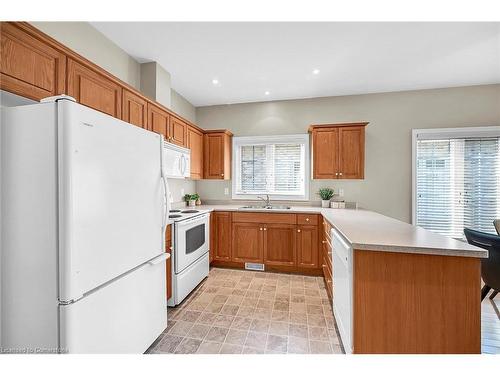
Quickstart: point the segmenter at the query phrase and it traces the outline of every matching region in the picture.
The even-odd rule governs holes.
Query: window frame
[[[294,195],[268,194],[272,200],[285,201],[309,201],[310,175],[310,139],[309,134],[293,134],[290,135],[256,136],[249,136],[233,137],[232,144],[232,199],[237,200],[257,200],[259,196],[267,193],[257,194],[243,194],[237,193],[237,189],[239,174],[237,170],[240,166],[240,161],[238,151],[239,146],[258,144],[265,145],[263,144],[290,143],[299,143],[304,144],[304,195]]]
[[[433,140],[457,138],[472,138],[495,137],[500,137],[500,126],[482,126],[480,127],[469,127],[447,128],[417,129],[412,129],[412,208],[411,221],[412,225],[417,225],[417,214],[416,210],[417,206],[416,172],[417,166],[417,140]]]

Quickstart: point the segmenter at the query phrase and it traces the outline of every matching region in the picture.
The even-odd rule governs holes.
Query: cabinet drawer
[[[238,212],[234,212],[232,219],[233,222],[252,223],[258,223],[281,224],[296,224],[296,214],[272,213],[254,213],[244,212],[246,213]]]
[[[324,259],[323,262],[323,264],[325,264],[329,267],[330,271],[331,274],[333,269],[332,266],[332,248],[329,242],[327,241],[326,240],[323,244],[322,249],[323,247],[322,255]]]
[[[323,266],[323,273],[325,282],[326,290],[331,300],[332,298],[333,284],[331,271],[329,270],[328,266],[324,265]]]
[[[297,224],[302,225],[317,225],[318,223],[318,215],[314,214],[297,214]]]

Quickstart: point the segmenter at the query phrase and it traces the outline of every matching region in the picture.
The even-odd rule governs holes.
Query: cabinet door
[[[122,120],[143,128],[148,129],[147,101],[129,91],[124,89],[123,91],[122,106]]]
[[[318,234],[319,232],[317,226],[312,226],[300,225],[297,229],[297,266],[301,268],[320,268],[319,261]]]
[[[45,97],[63,94],[65,90],[66,56],[39,40],[34,38],[15,26],[5,22],[0,22],[0,88],[18,95],[32,99],[39,100]]]
[[[339,165],[338,156],[339,128],[330,128],[328,129],[315,129],[312,134],[313,134],[313,179],[332,179],[337,178],[338,168]]]
[[[263,225],[256,223],[232,223],[232,261],[237,262],[245,262],[262,263],[264,262],[263,255]]]
[[[231,261],[231,212],[214,212],[213,215],[214,220],[213,221],[214,229],[212,232],[214,236],[214,259],[216,260]]]
[[[354,127],[343,127],[339,128],[339,178],[348,179],[364,179],[364,127],[356,126]]]
[[[204,179],[224,179],[224,134],[205,134],[204,143]]]
[[[197,129],[191,126],[188,126],[187,133],[187,146],[191,151],[191,162],[190,167],[191,179],[201,179],[203,176],[203,133]]]
[[[176,144],[183,147],[186,147],[187,131],[187,124],[181,120],[171,115],[170,119],[168,137],[169,142]]]
[[[67,80],[68,90],[68,94],[76,99],[79,103],[113,116],[117,118],[121,118],[122,87],[117,84],[103,75],[80,64],[72,59],[68,59],[68,76]]]
[[[296,266],[296,226],[288,224],[265,224],[264,229],[264,260],[266,265],[291,266]]]
[[[168,134],[169,114],[165,111],[158,107],[150,103],[149,102],[147,106],[148,112],[148,129],[157,133],[164,135],[165,140],[167,140]]]
[[[172,295],[172,260],[170,257],[166,262],[166,279],[167,295],[167,299],[170,299]],[[172,255],[171,251],[172,243],[172,225],[168,225],[170,226],[167,226],[166,235],[166,252]]]

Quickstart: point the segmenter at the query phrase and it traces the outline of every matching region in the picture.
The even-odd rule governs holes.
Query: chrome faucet
[[[259,196],[256,198],[260,199],[265,202],[265,207],[270,207],[271,205],[270,198],[268,194],[266,194],[266,198],[264,198]]]

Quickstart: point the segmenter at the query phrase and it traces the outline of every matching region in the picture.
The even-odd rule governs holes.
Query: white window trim
[[[282,200],[305,201],[309,201],[310,175],[310,142],[308,134],[294,134],[292,135],[258,136],[251,136],[233,137],[232,144],[232,177],[232,199],[237,200],[257,200],[260,195],[252,194],[237,194],[237,173],[236,169],[238,164],[237,150],[241,145],[258,144],[292,143],[295,142],[305,144],[305,161],[304,170],[305,174],[304,179],[304,196],[292,195],[280,195],[270,194],[271,200]]]
[[[416,155],[417,141],[424,139],[437,139],[460,138],[489,137],[500,137],[500,126],[486,126],[482,127],[470,127],[448,128],[418,129],[412,129],[412,224],[416,226],[416,209],[417,205],[416,188]]]

